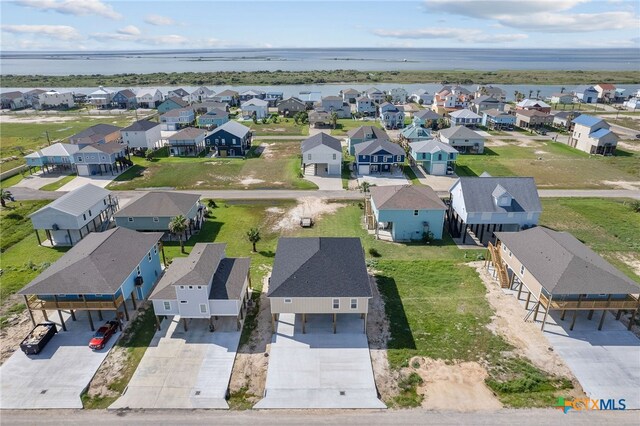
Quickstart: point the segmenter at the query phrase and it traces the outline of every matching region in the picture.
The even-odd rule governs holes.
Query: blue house
[[[24,157],[27,165],[30,171],[35,167],[40,167],[43,172],[48,171],[50,167],[54,171],[58,168],[70,170],[75,170],[75,161],[74,156],[80,149],[79,145],[59,143],[55,143],[40,150],[29,154]]]
[[[405,151],[401,146],[395,143],[385,140],[376,139],[356,145],[355,150],[356,161],[355,165],[358,174],[363,175],[367,175],[373,173],[391,172],[398,169],[405,161]]]
[[[236,121],[228,121],[217,128],[205,138],[205,143],[208,148],[216,149],[217,155],[222,157],[231,156],[245,156],[251,145],[251,133],[250,128],[241,124]]]
[[[417,112],[413,114],[413,124],[418,126],[427,127],[433,127],[433,124],[437,123],[438,119],[443,118],[439,114],[429,109],[425,109]]]
[[[588,85],[583,85],[577,87],[574,92],[575,95],[580,102],[585,103],[596,103],[598,99],[599,94],[595,87]]]
[[[217,108],[213,108],[204,114],[199,116],[197,119],[198,125],[200,127],[218,127],[229,121],[229,116],[228,111]]]
[[[158,105],[157,109],[160,114],[163,114],[169,111],[176,109],[180,109],[188,107],[189,103],[181,98],[175,97],[170,97],[163,102],[159,105]]]
[[[516,116],[507,113],[496,109],[490,109],[482,111],[482,125],[489,128],[494,129],[500,129],[512,126],[514,126],[516,121]]]
[[[129,89],[119,90],[112,98],[112,103],[117,107],[123,109],[133,109],[137,108],[137,101],[135,93]]]
[[[428,236],[434,239],[442,239],[446,206],[430,186],[397,185],[395,186],[375,186],[370,188],[370,195],[365,204],[365,217],[368,229],[373,230],[377,238],[389,237],[394,241],[403,241],[420,240]]]
[[[376,139],[383,139],[388,140],[389,138],[386,132],[378,127],[374,126],[361,126],[357,128],[350,130],[347,134],[347,142],[350,154],[353,155],[355,154],[355,147],[359,144],[368,141]]]
[[[433,137],[430,130],[419,126],[414,124],[410,125],[410,126],[403,128],[400,132],[399,138],[410,143],[424,140],[428,140],[433,139]]]
[[[97,311],[101,320],[103,311],[115,311],[117,316],[122,309],[125,316],[129,320],[127,300],[136,308],[136,301],[146,300],[162,273],[160,258],[162,247],[160,240],[162,233],[142,233],[119,227],[103,232],[95,232],[89,234],[20,291],[30,312],[35,311],[57,310],[64,330],[66,329],[60,310],[69,310],[75,320],[75,311],[86,311],[93,331],[94,327],[91,313]]]
[[[410,156],[413,163],[420,164],[426,172],[432,175],[441,175],[452,174],[455,167],[455,163],[459,154],[457,150],[449,145],[435,139],[425,141],[421,141],[410,143]]]

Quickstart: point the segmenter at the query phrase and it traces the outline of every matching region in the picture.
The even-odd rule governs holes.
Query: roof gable
[[[427,186],[401,185],[395,185],[393,186],[375,186],[370,188],[371,197],[375,205],[378,210],[446,210],[446,206],[431,187]]]
[[[302,151],[305,152],[314,148],[321,145],[326,146],[338,152],[342,152],[341,141],[327,134],[322,132],[310,137],[306,139],[302,142],[301,147]]]
[[[474,213],[491,212],[501,213],[508,212],[541,212],[542,209],[534,179],[531,177],[488,177],[460,177],[454,186],[459,183],[461,186],[466,211]],[[508,192],[511,196],[511,203],[506,206],[497,205],[494,196],[497,190],[499,194]]]
[[[169,192],[153,191],[147,193],[138,199],[128,204],[113,215],[116,217],[174,217],[180,215],[186,216],[200,198],[200,194],[191,194],[175,192]]]

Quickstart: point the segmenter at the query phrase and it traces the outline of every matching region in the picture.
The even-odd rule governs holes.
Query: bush
[[[381,255],[378,250],[372,247],[372,248],[369,249],[368,252],[371,256],[376,258],[381,257]]]
[[[635,200],[630,203],[631,210],[637,213],[640,213],[640,200]]]

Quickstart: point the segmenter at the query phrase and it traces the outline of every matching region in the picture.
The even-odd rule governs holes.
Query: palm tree
[[[361,185],[362,191],[365,193],[369,192],[370,184],[371,183],[364,181]]]
[[[173,234],[178,236],[181,248],[181,252],[184,253],[184,247],[183,236],[188,226],[187,219],[183,215],[179,215],[172,218],[168,225],[169,231]]]
[[[518,100],[520,92],[517,90],[515,91],[514,92],[514,98],[517,103],[518,101]]]
[[[258,228],[253,227],[248,231],[246,233],[247,239],[251,242],[253,247],[252,250],[255,254],[256,250],[256,243],[260,241],[261,239],[260,232]]]
[[[565,89],[566,91],[565,87],[562,87],[560,92],[561,94],[564,93]]]
[[[537,89],[539,90],[536,90],[536,99],[539,99],[540,94],[541,90]]]
[[[530,99],[532,96],[533,90],[529,90],[529,94],[528,98]]]
[[[14,201],[13,197],[10,191],[4,189],[0,189],[0,203],[2,207],[6,207],[6,200],[13,201]]]
[[[330,116],[333,129],[336,129],[337,122],[338,116],[336,112],[334,111],[332,111]]]

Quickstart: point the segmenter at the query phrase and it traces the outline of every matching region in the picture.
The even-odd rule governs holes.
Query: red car
[[[94,350],[98,350],[103,349],[110,338],[114,334],[115,334],[118,328],[118,321],[107,321],[107,323],[99,328],[95,333],[93,337],[89,343],[89,347]]]

